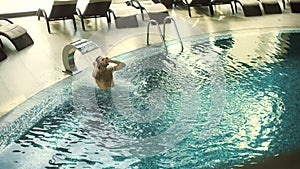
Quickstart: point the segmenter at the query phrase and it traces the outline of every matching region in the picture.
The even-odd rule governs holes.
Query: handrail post
[[[170,20],[172,23],[173,21],[173,24],[175,28],[177,35],[178,38],[180,42],[181,46],[181,52],[183,52],[183,43],[180,36],[177,26],[175,20],[170,16],[168,16],[164,18],[163,23],[163,36],[165,41],[165,26],[167,21]]]
[[[150,36],[149,31],[150,24],[154,24],[156,25],[158,30],[163,43],[166,51],[168,55],[168,51],[167,46],[165,40],[166,42],[165,27],[165,26],[168,20],[169,20],[174,23],[173,24],[175,28],[177,35],[178,38],[180,42],[181,46],[181,52],[183,52],[183,43],[180,36],[177,26],[174,19],[170,16],[168,16],[164,18],[163,23],[163,33],[161,30],[159,26],[159,23],[155,20],[149,20],[148,24],[147,25],[147,43],[148,47],[150,45],[149,40]]]
[[[156,25],[159,32],[160,36],[165,48],[167,54],[168,52],[168,51],[165,41],[164,35],[163,35],[158,23],[156,20],[149,20],[148,24],[147,25],[147,43],[148,47],[150,45],[149,40],[150,34],[149,36],[149,31],[150,25],[151,23]]]

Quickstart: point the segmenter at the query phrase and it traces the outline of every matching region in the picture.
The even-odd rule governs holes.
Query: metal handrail
[[[150,45],[149,42],[149,36],[150,38],[149,32],[150,24],[153,23],[151,24],[156,24],[158,30],[163,43],[167,54],[168,52],[168,51],[165,41],[164,35],[163,35],[158,23],[156,20],[149,20],[147,27],[147,45],[149,46]]]
[[[181,46],[181,52],[183,52],[183,43],[180,36],[178,29],[178,28],[175,21],[171,16],[168,16],[164,18],[163,23],[163,33],[161,30],[159,26],[159,23],[155,20],[149,20],[147,27],[147,43],[148,47],[150,45],[149,41],[150,35],[149,30],[150,24],[154,24],[156,25],[158,30],[163,43],[167,54],[168,54],[168,50],[165,40],[166,42],[165,35],[165,31],[166,33],[165,26],[168,20],[169,20],[174,23],[173,24],[175,28],[177,35],[178,38],[180,42]]]
[[[177,34],[177,36],[180,42],[181,46],[181,52],[183,52],[183,43],[180,36],[177,26],[175,20],[170,16],[168,16],[164,18],[163,23],[164,23],[163,28],[163,32],[164,42],[165,40],[165,26],[167,21],[170,20],[171,22],[171,24],[172,22],[174,26]]]

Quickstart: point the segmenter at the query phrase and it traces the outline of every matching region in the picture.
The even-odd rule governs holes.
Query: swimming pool
[[[299,91],[299,59],[300,53],[299,46],[300,31],[285,30],[260,32],[234,33],[211,36],[199,36],[186,39],[184,53],[178,53],[178,43],[169,43],[170,53],[167,57],[163,53],[160,45],[140,49],[115,57],[127,63],[126,69],[115,73],[116,86],[109,92],[98,90],[91,76],[91,68],[86,69],[78,75],[65,79],[36,95],[16,109],[22,113],[18,119],[1,129],[1,143],[0,166],[7,168],[30,168],[35,165],[44,168],[58,167],[67,168],[232,168],[256,162],[300,148],[300,117],[298,116],[300,95]]]

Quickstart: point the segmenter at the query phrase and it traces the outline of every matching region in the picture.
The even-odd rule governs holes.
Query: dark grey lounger
[[[16,49],[18,51],[19,51],[33,44],[34,43],[32,39],[27,32],[28,31],[24,28],[16,24],[9,20],[4,18],[0,18],[0,20],[6,21],[7,23],[0,25],[0,34],[10,40]],[[3,50],[1,49],[4,47],[2,42],[0,38],[0,43],[1,47],[0,52],[0,61],[6,58],[6,56]]]
[[[251,16],[261,16],[262,14],[262,13],[259,2],[256,0],[235,0],[235,7],[237,12],[237,4],[240,4],[243,10],[244,14],[246,17]]]

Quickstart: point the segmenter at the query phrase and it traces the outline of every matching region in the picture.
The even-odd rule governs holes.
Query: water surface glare
[[[300,31],[273,31],[265,33],[237,34],[228,34],[208,37],[204,36],[185,39],[185,46],[184,53],[177,54],[178,43],[169,43],[171,53],[167,56],[163,55],[159,45],[148,48],[139,49],[116,57],[126,63],[126,68],[114,74],[116,86],[109,91],[103,91],[97,88],[91,74],[91,67],[85,70],[79,74],[59,82],[60,92],[56,93],[57,97],[52,97],[29,110],[35,113],[43,114],[42,118],[33,124],[32,119],[25,122],[17,122],[8,127],[11,131],[26,124],[29,129],[18,134],[4,134],[3,130],[0,138],[4,140],[16,140],[8,145],[3,140],[1,146],[5,145],[0,156],[0,166],[7,168],[31,168],[36,165],[40,168],[51,168],[55,167],[68,168],[235,168],[300,149],[300,119],[299,112],[300,89],[299,85],[300,61]],[[52,106],[53,101],[56,106]]]

